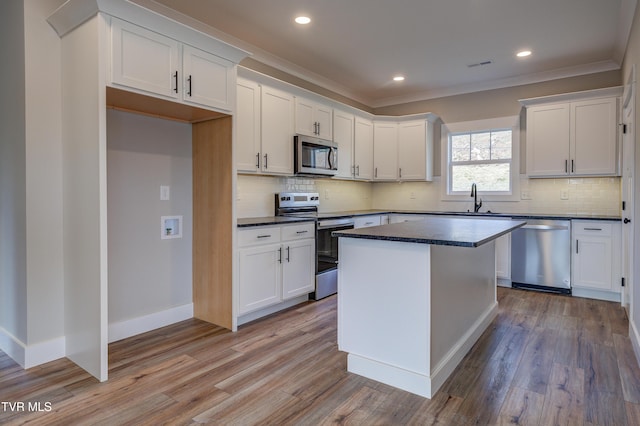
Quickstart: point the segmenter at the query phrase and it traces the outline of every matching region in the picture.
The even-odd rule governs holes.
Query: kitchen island
[[[335,232],[339,240],[338,296],[338,348],[348,353],[348,371],[367,377],[428,398],[437,391],[497,314],[495,251],[495,239],[523,225],[527,222],[501,219],[477,221],[472,219],[435,217],[417,221]]]

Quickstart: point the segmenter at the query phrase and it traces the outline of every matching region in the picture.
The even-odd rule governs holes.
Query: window
[[[505,117],[505,118],[443,125],[442,134],[443,161],[442,174],[446,178],[444,188],[444,199],[467,198],[472,185],[476,183],[479,193],[497,200],[513,198],[517,184],[519,171],[518,160],[519,130],[518,125],[519,117]]]

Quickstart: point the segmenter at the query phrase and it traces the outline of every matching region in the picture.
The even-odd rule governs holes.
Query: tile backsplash
[[[272,216],[275,212],[275,199],[274,194],[280,192],[319,192],[321,198],[319,210],[324,212],[371,209],[371,201],[372,185],[367,182],[345,181],[333,180],[324,178],[318,179],[298,177],[282,177],[250,175],[238,175],[237,188],[237,218]]]
[[[309,178],[238,175],[237,192],[237,214],[238,218],[271,216],[274,212],[275,204],[274,194],[282,191],[301,192],[320,192],[320,212],[372,209],[397,210],[452,211],[465,211],[473,207],[473,201],[447,201],[441,200],[440,178],[437,178],[432,182],[375,183]],[[501,213],[533,213],[599,215],[620,215],[621,187],[621,179],[616,177],[587,178],[529,179],[523,175],[520,179],[520,193],[526,193],[528,199],[501,202],[493,201],[484,203],[481,211],[489,210]]]

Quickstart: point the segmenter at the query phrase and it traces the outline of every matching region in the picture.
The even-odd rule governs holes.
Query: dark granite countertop
[[[532,213],[503,213],[483,212],[475,213],[469,212],[439,211],[392,210],[374,210],[360,210],[336,212],[326,212],[317,214],[319,218],[334,218],[385,214],[413,214],[443,216],[486,217],[522,219],[538,219],[561,220],[586,220],[609,221],[622,221],[620,216],[591,215],[585,214],[554,214]]]
[[[252,227],[259,226],[278,225],[294,223],[299,222],[313,222],[316,220],[312,218],[288,217],[278,216],[271,217],[243,218],[237,219],[237,227]]]
[[[468,218],[450,218],[434,217],[416,221],[334,232],[331,234],[340,237],[395,241],[426,244],[468,247],[477,247],[512,231],[526,224],[526,221],[500,219],[479,221]]]

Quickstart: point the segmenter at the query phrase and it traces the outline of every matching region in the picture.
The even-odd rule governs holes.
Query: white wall
[[[24,94],[25,80],[24,41],[24,9],[22,0],[10,0],[0,3],[0,51],[4,59],[0,89],[3,93],[0,97],[0,344],[2,349],[8,352],[8,343],[3,340],[3,333],[7,333],[26,344],[27,339],[26,306],[27,302],[26,279],[26,175],[25,104]]]
[[[59,0],[26,0],[25,4],[26,92],[26,145],[27,237],[27,251],[28,343],[33,344],[64,336],[63,252],[62,247],[62,180],[61,99],[61,46],[59,37],[45,20],[63,1]]]
[[[62,228],[62,196],[60,39],[45,20],[64,0],[37,0],[13,1],[1,3],[0,45],[4,58],[12,58],[3,65],[0,132],[0,347],[22,365],[29,367],[64,355],[64,310]]]
[[[108,235],[109,279],[108,303],[109,325],[192,303],[192,170],[191,125],[183,123],[114,110],[107,110]],[[160,239],[161,216],[183,215],[183,237],[179,239]],[[160,185],[170,185],[170,201],[160,201]]]

